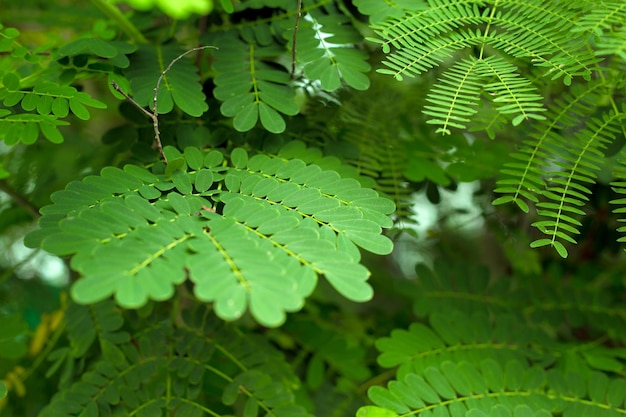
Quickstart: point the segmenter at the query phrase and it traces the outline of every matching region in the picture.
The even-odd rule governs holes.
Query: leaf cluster
[[[284,311],[298,311],[315,287],[317,277],[322,275],[344,296],[357,302],[372,298],[372,289],[366,282],[370,272],[360,264],[359,247],[377,254],[389,254],[392,248],[391,241],[379,233],[392,224],[387,215],[394,211],[394,204],[371,189],[364,188],[354,179],[342,179],[335,171],[325,170],[312,163],[321,155],[292,141],[275,155],[258,154],[251,156],[242,148],[235,148],[227,158],[219,151],[204,152],[191,147],[182,152],[166,147],[169,165],[156,164],[151,172],[133,165],[121,169],[110,167],[103,170],[100,176],[89,176],[52,195],[53,205],[42,208],[41,229],[29,236],[27,244],[41,247],[58,255],[73,255],[72,267],[84,276],[72,289],[73,298],[82,303],[92,303],[114,295],[120,305],[127,308],[140,308],[149,300],[165,301],[174,295],[174,288],[188,278],[195,283],[194,291],[199,300],[215,302],[217,315],[227,320],[240,318],[249,306],[253,316],[263,325],[276,326],[285,321]],[[269,298],[276,298],[280,303],[267,304]]]
[[[523,139],[503,167],[494,192],[504,194],[493,201],[495,205],[514,203],[524,212],[529,213],[529,201],[535,204],[538,218],[533,224],[543,236],[532,240],[531,247],[552,246],[561,257],[567,257],[566,243],[575,244],[582,225],[580,220],[599,171],[623,135],[624,109],[618,104],[623,97],[612,88],[623,83],[623,60],[619,53],[611,55],[607,43],[620,33],[625,9],[617,2],[604,2],[600,5],[590,2],[555,2],[479,1],[475,2],[425,1],[413,9],[402,9],[402,15],[391,14],[372,25],[378,37],[370,39],[379,44],[386,55],[385,68],[378,71],[401,80],[406,76],[412,77],[444,67],[428,94],[423,112],[442,134],[450,134],[452,128],[484,131],[493,139],[505,120],[509,120],[513,126],[529,120],[530,139]],[[548,84],[556,88],[553,98],[540,94]],[[598,105],[600,97],[608,97],[607,105]],[[562,78],[565,88],[555,85],[554,81]]]
[[[51,4],[33,32],[30,14],[43,10],[40,0],[25,0],[19,7],[9,5],[0,20],[0,155],[0,214],[0,414],[55,416],[162,416],[392,417],[403,415],[471,417],[625,415],[626,315],[623,306],[623,254],[591,251],[607,239],[603,228],[622,222],[626,177],[624,159],[624,25],[626,9],[622,1],[456,0],[356,0],[130,1],[124,6],[101,0],[80,4]],[[71,272],[60,302],[23,278],[31,260],[13,260],[13,250],[26,234],[25,245],[64,259]],[[431,227],[416,200],[425,193],[440,216],[453,202],[457,185],[474,181],[481,241],[458,229],[447,235],[442,217]],[[570,244],[585,239],[579,258],[559,265],[543,252],[520,248],[551,246],[564,258]],[[416,258],[428,260],[435,241],[452,248],[429,266],[405,267]],[[526,220],[502,208],[486,207],[495,187],[495,206],[511,203],[529,216]],[[492,268],[477,267],[468,253],[480,253]],[[392,227],[408,231],[393,241],[387,236]],[[38,267],[35,277],[54,268]],[[613,201],[615,217],[603,202]],[[494,251],[491,235],[502,240]]]
[[[418,412],[433,416],[442,413],[453,416],[480,415],[582,415],[599,413],[618,416],[624,411],[624,353],[591,343],[583,349],[576,339],[576,329],[586,325],[590,337],[624,340],[620,330],[612,331],[623,326],[624,309],[597,290],[590,295],[591,291],[566,287],[561,292],[531,292],[522,281],[511,282],[511,277],[492,281],[485,267],[468,268],[464,265],[438,263],[433,270],[421,265],[415,268],[420,281],[415,285],[403,283],[402,292],[413,294],[415,313],[427,321],[413,323],[405,330],[395,329],[391,334],[376,341],[381,366],[395,369],[395,379],[385,387],[373,386],[367,392],[374,405],[360,408],[358,416],[395,416]]]
[[[148,314],[140,328],[124,326],[126,319],[111,301],[104,301],[87,307],[72,305],[65,311],[70,347],[55,350],[51,355],[56,364],[47,372],[52,375],[61,363],[67,363],[72,372],[80,372],[80,378],[65,384],[47,407],[41,412],[40,416],[111,416],[125,414],[144,416],[161,415],[166,409],[182,416],[220,415],[241,407],[246,415],[257,415],[260,411],[278,416],[310,416],[305,409],[295,404],[293,392],[299,381],[278,351],[262,339],[225,326],[211,315],[207,309],[185,312],[184,319],[176,323],[156,310]],[[87,352],[94,357],[91,368],[81,372],[78,359],[86,356]]]

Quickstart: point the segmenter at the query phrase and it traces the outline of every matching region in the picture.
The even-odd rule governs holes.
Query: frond
[[[292,80],[286,70],[270,64],[264,61],[281,53],[281,49],[272,44],[264,46],[257,45],[254,39],[246,41],[240,40],[236,33],[230,32],[219,36],[214,42],[221,48],[215,52],[215,61],[212,68],[216,71],[214,96],[223,102],[220,107],[222,114],[228,117],[234,117],[233,124],[238,131],[245,132],[251,130],[260,120],[263,127],[272,133],[279,133],[285,130],[285,122],[280,113],[287,115],[294,115],[298,113],[299,109],[294,99],[294,91],[286,85]]]
[[[538,113],[547,111],[542,105],[543,97],[537,93],[537,89],[528,80],[521,77],[517,72],[517,68],[498,57],[493,56],[480,61],[482,77],[494,80],[488,83],[484,86],[485,92],[491,97],[495,107],[500,114],[509,115],[514,115],[512,122],[513,126],[517,126],[523,121],[528,119],[543,120],[546,118]]]
[[[356,417],[381,416],[395,416],[401,414],[433,413],[433,415],[474,416],[516,415],[549,417],[553,410],[568,416],[579,416],[601,414],[616,416],[626,412],[624,405],[625,395],[623,379],[610,379],[605,375],[598,372],[592,374],[588,385],[581,375],[563,372],[556,369],[544,370],[538,367],[530,367],[523,362],[512,360],[503,365],[492,359],[484,359],[479,364],[463,361],[456,363],[448,360],[437,367],[432,366],[425,369],[423,375],[412,373],[389,383],[387,388],[371,387],[367,394],[376,405],[361,407]]]
[[[303,66],[304,74],[309,80],[319,80],[323,89],[327,91],[334,91],[340,87],[342,81],[352,88],[359,90],[366,90],[370,84],[369,78],[364,74],[370,70],[370,66],[367,62],[368,54],[354,47],[356,43],[362,42],[362,38],[352,25],[348,24],[349,20],[346,16],[336,13],[325,14],[318,10],[313,10],[304,16],[299,26],[297,37],[297,61]]]
[[[537,213],[546,219],[532,224],[548,237],[531,242],[531,247],[553,246],[562,257],[567,257],[567,251],[562,241],[576,243],[573,234],[579,234],[578,228],[582,225],[575,217],[585,214],[580,208],[588,201],[587,195],[592,193],[585,184],[593,184],[602,164],[604,156],[603,151],[610,142],[619,134],[622,121],[625,117],[625,113],[610,111],[602,115],[602,119],[593,118],[587,123],[587,127],[581,131],[574,134],[575,141],[563,139],[556,150],[553,147],[557,166],[562,169],[550,174],[547,186],[542,194],[550,201],[546,201],[537,203]],[[574,150],[569,152],[563,150],[568,148]]]
[[[470,122],[470,117],[476,113],[483,83],[479,71],[480,61],[474,58],[458,62],[447,71],[443,75],[439,82],[433,86],[426,99],[431,105],[425,105],[423,113],[432,117],[427,123],[438,125],[436,133],[451,134],[450,127],[465,128],[465,124]]]
[[[403,80],[404,76],[413,77],[436,67],[452,58],[455,51],[472,46],[477,42],[483,39],[484,35],[478,30],[474,32],[466,30],[459,30],[444,37],[436,37],[430,40],[428,45],[423,45],[418,43],[410,47],[405,47],[387,55],[385,60],[381,62],[390,69],[378,69],[377,72],[384,74],[391,75],[399,81]]]
[[[196,68],[190,59],[182,59],[171,66],[164,77],[157,94],[158,110],[159,114],[169,113],[173,110],[174,104],[189,116],[200,117],[208,108]],[[126,74],[135,99],[140,105],[153,108],[154,89],[160,76],[168,67],[183,51],[175,44],[158,45],[150,46],[141,46],[131,56],[131,64]]]
[[[486,2],[465,0],[461,1],[442,0],[430,2],[428,8],[409,11],[400,18],[387,20],[372,27],[382,40],[373,38],[369,40],[380,44],[384,53],[389,53],[392,47],[396,49],[410,48],[418,44],[429,45],[432,39],[470,24],[479,24],[485,22],[478,7],[484,6]]]
[[[586,31],[594,34],[597,36],[601,36],[607,33],[611,33],[615,27],[623,26],[624,21],[626,20],[626,4],[617,0],[606,0],[596,4],[582,16],[579,21],[579,27],[574,30],[577,32]]]
[[[2,79],[3,84],[5,89],[0,93],[0,98],[5,106],[10,107],[20,104],[22,109],[29,112],[35,110],[42,115],[52,115],[59,118],[67,117],[70,111],[80,119],[84,120],[88,120],[90,116],[86,106],[103,109],[107,106],[98,100],[92,98],[86,93],[77,91],[77,89],[71,86],[53,84],[45,82],[35,85],[32,91],[24,91],[20,89],[20,79],[13,73],[6,73]]]
[[[476,107],[480,101],[480,92],[483,87],[487,98],[493,98],[500,114],[509,115],[514,126],[528,119],[543,120],[542,97],[537,91],[530,77],[524,79],[520,74],[526,74],[518,67],[528,64],[547,70],[541,77],[562,78],[565,85],[570,85],[575,77],[581,77],[588,81],[600,60],[586,45],[588,41],[585,30],[576,19],[588,10],[589,5],[573,6],[564,2],[520,1],[495,2],[491,1],[458,1],[440,0],[429,2],[428,7],[407,10],[402,17],[389,18],[372,26],[380,39],[368,39],[381,45],[387,56],[383,63],[388,68],[377,70],[401,80],[406,76],[414,76],[452,62],[429,93],[429,101],[436,106],[425,106],[424,114],[431,116],[429,123],[439,125],[437,132],[449,135],[451,127],[465,129],[478,111]],[[575,27],[582,33],[573,40],[570,35]],[[461,50],[469,51],[462,55]]]
[[[607,55],[619,57],[622,61],[626,61],[626,28],[622,27],[611,34],[601,38],[597,45],[596,55],[601,56]]]
[[[53,143],[62,143],[64,139],[62,135],[58,130],[58,126],[68,125],[69,123],[58,119],[51,115],[27,114],[12,114],[10,110],[0,109],[0,126],[4,126],[0,131],[0,138],[8,145],[14,145],[20,141],[25,144],[32,144],[36,142],[41,133],[47,140]]]
[[[624,359],[612,349],[600,345],[582,349],[575,329],[585,328],[591,338],[623,340],[626,312],[618,295],[612,297],[602,289],[563,283],[563,276],[545,277],[539,286],[535,279],[508,277],[492,280],[486,267],[438,261],[433,270],[418,264],[416,282],[400,284],[399,291],[414,300],[415,312],[427,320],[409,325],[407,330],[394,329],[389,336],[377,339],[376,346],[380,353],[377,363],[386,368],[397,368],[395,379],[385,387],[376,386],[369,389],[368,395],[374,405],[360,408],[358,416],[391,416],[430,413],[456,416],[477,415],[516,415],[523,406],[527,415],[555,412],[571,415],[601,414],[606,412],[617,416],[624,411]],[[553,338],[557,332],[560,336],[558,341]],[[600,385],[593,388],[591,381]]]
[[[145,416],[160,415],[166,410],[182,416],[224,415],[225,410],[245,409],[247,413],[256,415],[261,411],[278,416],[310,417],[306,410],[296,403],[293,392],[300,382],[281,354],[262,337],[219,325],[219,321],[208,315],[206,310],[200,308],[197,312],[186,311],[176,324],[161,314],[155,312],[125,342],[110,343],[110,336],[102,340],[98,349],[101,356],[88,371],[82,373],[81,379],[67,387],[63,387],[42,412],[41,416],[74,416],[78,411],[83,415],[132,415]],[[106,303],[110,313],[114,304]],[[107,322],[103,318],[98,320],[97,325]]]
[[[550,164],[552,157],[548,143],[562,144],[561,132],[577,124],[580,118],[589,116],[601,94],[606,91],[607,84],[601,80],[583,85],[577,84],[560,98],[556,99],[553,105],[548,107],[545,120],[535,124],[536,128],[531,134],[532,139],[524,140],[518,150],[512,153],[510,159],[515,161],[506,162],[502,171],[502,176],[497,183],[497,188],[493,191],[507,195],[495,199],[493,204],[497,205],[512,202],[525,212],[529,213],[529,207],[524,199],[537,203],[545,187],[545,178],[547,174],[545,166]],[[564,151],[572,149],[572,144],[568,142],[564,147]],[[558,153],[553,145],[552,152]]]
[[[372,290],[366,281],[370,273],[360,262],[359,247],[376,254],[386,254],[392,251],[392,242],[381,234],[381,227],[390,227],[394,203],[350,178],[341,178],[338,173],[307,162],[316,159],[323,166],[339,164],[338,160],[325,160],[319,151],[308,150],[296,142],[291,142],[275,155],[260,154],[251,156],[242,148],[233,149],[227,160],[218,150],[204,153],[196,148],[187,148],[183,154],[167,147],[168,166],[157,164],[152,172],[129,164],[122,170],[110,167],[103,170],[99,176],[90,176],[53,195],[53,204],[42,209],[41,229],[28,237],[30,246],[40,246],[57,255],[73,255],[72,267],[84,276],[72,288],[72,297],[82,304],[91,304],[114,294],[119,305],[128,308],[140,308],[149,300],[167,300],[173,296],[175,286],[190,278],[195,284],[195,295],[200,301],[213,302],[218,315],[227,320],[236,320],[249,308],[253,316],[266,326],[277,326],[285,320],[285,312],[298,311],[316,286],[317,277],[323,275],[343,296],[356,301],[365,301],[372,297]]]
[[[456,362],[466,361],[471,362],[478,358],[491,358],[502,364],[512,360],[523,362],[532,361],[535,357],[544,359],[551,355],[545,352],[552,350],[553,355],[556,348],[545,333],[532,329],[513,315],[499,316],[495,323],[491,322],[487,315],[479,313],[471,315],[452,309],[447,313],[434,313],[430,315],[428,324],[414,323],[406,330],[397,329],[392,331],[390,336],[381,338],[376,341],[376,347],[381,352],[378,358],[378,363],[385,368],[397,368],[397,378],[401,379],[412,373],[423,375],[424,371],[432,366],[438,366],[443,362],[450,360]]]
[[[137,47],[132,44],[120,41],[106,41],[98,38],[90,37],[88,38],[82,38],[65,44],[56,52],[55,56],[63,66],[70,68],[84,66],[87,71],[112,73],[115,68],[124,69],[129,67],[130,61],[127,56],[136,51]]]
[[[586,36],[581,35],[573,40],[569,32],[577,27],[575,22],[578,16],[584,14],[589,6],[582,6],[575,8],[564,2],[550,2],[532,1],[530,2],[513,2],[511,8],[506,7],[512,3],[506,3],[503,10],[498,10],[488,19],[491,25],[504,29],[503,33],[497,33],[492,37],[488,37],[485,41],[505,53],[518,58],[525,57],[530,58],[534,66],[549,68],[544,75],[551,76],[552,81],[564,76],[564,85],[570,85],[574,77],[582,77],[586,80],[590,80],[590,75],[600,60],[594,56],[593,52],[584,48],[587,42]]]
[[[13,145],[20,141],[25,144],[34,144],[41,134],[52,143],[59,143],[64,140],[57,127],[69,124],[59,119],[65,118],[71,113],[80,119],[87,120],[91,117],[87,107],[103,109],[107,106],[101,101],[94,99],[84,92],[80,92],[72,86],[57,84],[45,81],[41,81],[29,88],[22,88],[21,80],[14,72],[7,72],[2,77],[2,87],[0,87],[0,99],[7,108],[19,106],[22,108],[15,114],[10,110],[6,109],[0,109],[0,126],[5,126],[0,131],[0,136],[7,145]]]

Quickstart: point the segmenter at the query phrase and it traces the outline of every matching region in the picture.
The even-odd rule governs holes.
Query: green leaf
[[[232,33],[219,34],[216,43],[220,47],[215,53],[213,68],[217,73],[215,80],[216,87],[214,91],[215,97],[223,102],[220,108],[222,115],[229,117],[234,117],[233,122],[235,129],[241,132],[246,132],[254,128],[259,120],[264,128],[273,133],[280,133],[285,130],[286,124],[280,113],[293,116],[299,112],[299,107],[295,101],[293,89],[286,85],[292,80],[285,70],[265,61],[268,56],[280,53],[273,43],[266,47],[259,47],[255,42],[254,37],[246,38],[244,42]],[[256,33],[269,34],[269,39],[264,35],[263,43],[272,38],[270,28],[260,23],[256,29]]]
[[[243,417],[255,417],[258,415],[259,409],[259,405],[256,398],[252,397],[251,397],[246,400],[246,401],[243,412]]]
[[[248,163],[248,155],[245,149],[241,148],[236,148],[231,152],[231,156],[230,157],[232,162],[234,166],[238,168],[242,168],[242,169],[246,167]]]
[[[2,83],[6,89],[15,91],[20,89],[20,80],[17,75],[11,72],[8,72],[3,75],[2,79]]]
[[[188,173],[179,170],[172,173],[172,181],[178,191],[182,194],[192,194],[192,184],[191,179]]]
[[[169,193],[168,196],[168,201],[172,206],[177,213],[181,215],[188,215],[192,212],[189,204],[184,197],[179,194],[175,193]]]
[[[361,302],[368,301],[372,298],[373,294],[372,288],[366,281],[369,275],[369,271],[363,266],[359,264],[352,264],[329,260],[327,261],[321,261],[316,263],[316,267],[320,269],[333,287],[341,294],[345,297],[353,301]]]
[[[263,102],[258,103],[259,109],[259,114],[261,122],[264,128],[273,133],[280,133],[284,131],[286,126],[285,122],[278,112]]]
[[[618,373],[622,372],[624,367],[623,363],[614,357],[604,354],[591,351],[592,352],[584,352],[583,355],[585,359],[589,364],[592,367],[599,370]]]
[[[360,90],[366,90],[370,84],[369,79],[364,73],[369,71],[370,67],[366,60],[368,56],[364,52],[355,48],[354,44],[362,42],[362,38],[354,28],[348,25],[348,20],[345,16],[338,14],[325,14],[319,13],[315,10],[308,14],[306,21],[299,23],[297,58],[299,63],[303,64],[306,77],[313,80],[320,80],[322,88],[328,91],[334,91],[340,87],[342,80],[351,87]]]
[[[208,108],[195,66],[189,57],[184,57],[173,64],[165,75],[160,85],[157,100],[159,114],[164,114],[172,111],[174,104],[189,116],[200,117]],[[131,87],[134,94],[134,98],[140,105],[152,108],[155,87],[159,78],[168,65],[183,52],[173,43],[166,45],[140,46],[131,57],[131,65],[126,75],[130,82]]]
[[[195,187],[196,191],[202,193],[208,190],[212,186],[214,178],[213,171],[206,169],[200,169],[196,174],[194,182]]]
[[[243,108],[235,117],[233,121],[233,125],[235,129],[241,132],[245,132],[251,130],[255,126],[257,122],[259,117],[258,106],[256,103],[250,103]]]

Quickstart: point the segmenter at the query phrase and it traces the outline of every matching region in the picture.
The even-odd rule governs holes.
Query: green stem
[[[106,0],[91,0],[92,4],[100,10],[105,15],[114,21],[120,29],[130,37],[133,42],[138,43],[148,43],[147,39],[143,35],[132,22],[127,19],[116,6],[110,3]]]

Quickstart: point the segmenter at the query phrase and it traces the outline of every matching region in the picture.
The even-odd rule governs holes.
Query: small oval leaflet
[[[196,172],[195,178],[194,182],[196,191],[202,193],[206,191],[210,188],[213,183],[213,171],[206,169],[201,169]]]

